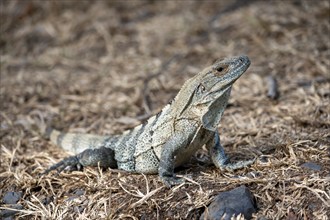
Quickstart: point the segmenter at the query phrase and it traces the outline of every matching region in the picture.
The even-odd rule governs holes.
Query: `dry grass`
[[[20,219],[42,218],[51,219],[196,219],[218,192],[231,189],[240,185],[247,185],[256,197],[259,210],[255,218],[264,216],[269,219],[327,219],[330,214],[330,178],[329,174],[330,120],[330,40],[330,14],[329,1],[250,1],[246,4],[241,1],[168,1],[94,2],[58,1],[12,1],[1,1],[1,34],[0,38],[1,58],[1,119],[0,198],[8,191],[22,191],[23,195],[19,203],[25,208],[16,215]],[[232,172],[221,172],[209,163],[204,151],[198,152],[199,162],[195,159],[177,174],[186,176],[187,180],[185,184],[169,189],[165,188],[156,175],[136,175],[113,170],[102,170],[90,167],[81,172],[64,173],[57,175],[38,176],[45,168],[66,156],[65,152],[56,148],[39,135],[38,126],[43,121],[63,130],[78,131],[102,134],[116,134],[133,127],[161,109],[174,96],[184,81],[218,58],[245,53],[253,60],[249,71],[235,84],[230,102],[220,126],[222,141],[230,155],[243,159],[256,156],[260,159],[248,169]],[[280,98],[274,102],[267,98],[267,78],[271,74],[279,81]],[[305,162],[313,162],[322,166],[321,171],[314,171],[299,166]],[[6,204],[0,203],[1,209],[7,208]]]

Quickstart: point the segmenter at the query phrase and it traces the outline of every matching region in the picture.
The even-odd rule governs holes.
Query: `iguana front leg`
[[[178,150],[184,147],[187,143],[187,137],[180,133],[177,133],[170,137],[170,139],[164,144],[163,149],[161,155],[159,167],[159,174],[160,178],[166,186],[171,187],[172,185],[176,185],[182,183],[183,179],[176,177],[175,176],[174,172],[175,164],[175,160]]]
[[[57,170],[59,174],[61,172],[66,168],[75,169],[81,170],[83,167],[88,166],[98,166],[106,168],[108,167],[115,168],[117,167],[117,164],[114,158],[114,152],[113,150],[109,148],[101,147],[102,148],[92,149],[87,149],[80,153],[74,156],[68,157],[55,164],[43,172],[41,175],[47,174],[53,170]]]
[[[213,138],[209,141],[207,142],[206,146],[209,150],[210,155],[215,166],[219,168],[219,169],[223,169],[230,170],[230,171],[246,167],[251,164],[254,163],[255,159],[244,161],[239,161],[235,163],[231,163],[225,153],[224,149],[220,143],[220,137],[218,132],[216,131],[214,134]]]

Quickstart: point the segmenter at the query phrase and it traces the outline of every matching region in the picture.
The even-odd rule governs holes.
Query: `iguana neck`
[[[220,122],[222,116],[228,103],[228,102],[230,95],[232,86],[230,86],[219,99],[218,99],[210,105],[209,110],[202,118],[202,121],[205,129],[206,128],[208,130],[215,131],[217,128]]]
[[[250,63],[249,59],[245,56],[238,57],[234,57],[229,59],[218,60],[216,63],[197,74],[192,78],[186,81],[171,105],[171,114],[176,118],[188,118],[199,121],[205,129],[215,131],[228,102],[232,85],[247,69],[249,67]]]

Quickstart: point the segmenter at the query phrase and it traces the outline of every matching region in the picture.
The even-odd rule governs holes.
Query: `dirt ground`
[[[4,210],[10,207],[3,199],[7,192],[22,192],[17,203],[20,209],[13,218],[22,219],[198,219],[217,193],[243,185],[247,186],[255,196],[259,208],[253,219],[329,219],[330,213],[330,39],[330,2],[320,0],[249,1],[241,0],[203,1],[37,1],[2,0],[1,5],[1,34],[0,39],[1,61],[1,87],[0,136],[1,140],[0,175],[0,218],[4,218]],[[104,134],[118,134],[137,125],[156,113],[173,98],[185,81],[217,59],[240,54],[248,54],[252,63],[249,69],[234,85],[230,101],[219,127],[223,145],[233,160],[257,157],[256,163],[247,168],[233,172],[217,170],[211,163],[205,149],[200,150],[188,165],[177,170],[178,175],[186,176],[194,180],[170,189],[166,188],[156,175],[142,175],[95,168],[85,168],[83,172],[76,171],[38,176],[45,169],[68,155],[40,135],[40,128],[47,124],[64,131]],[[269,75],[278,81],[279,97],[275,101],[267,96]]]

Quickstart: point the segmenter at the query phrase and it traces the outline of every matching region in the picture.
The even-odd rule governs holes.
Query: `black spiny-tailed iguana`
[[[109,136],[101,136],[89,134],[63,133],[56,130],[49,130],[48,134],[52,142],[71,152],[77,154],[63,160],[47,169],[44,174],[54,170],[61,171],[68,167],[99,166],[103,167],[118,168],[130,172],[153,174],[159,173],[160,179],[168,186],[181,183],[182,179],[174,176],[174,168],[188,161],[193,154],[205,144],[208,149],[213,162],[217,168],[231,170],[241,168],[251,164],[254,160],[236,162],[230,164],[220,143],[220,139],[217,127],[227,105],[233,83],[246,71],[250,64],[249,58],[245,55],[221,60],[203,70],[186,82],[172,102],[164,107],[158,114],[150,118],[144,123],[130,130],[126,131],[121,135]]]

